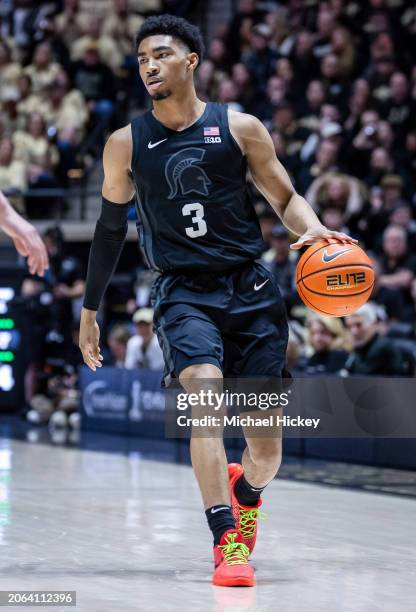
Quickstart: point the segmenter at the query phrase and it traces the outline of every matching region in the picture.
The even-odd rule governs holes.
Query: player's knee
[[[209,397],[214,397],[221,393],[223,381],[221,371],[216,366],[209,364],[196,364],[183,369],[179,376],[179,380],[186,393],[191,394],[198,394],[201,399],[201,406],[198,407],[198,416],[212,413],[212,406],[206,403]],[[197,409],[194,408],[193,412]]]
[[[182,384],[185,381],[193,380],[216,379],[222,379],[222,373],[220,369],[216,366],[212,364],[196,364],[189,366],[182,370],[179,376],[179,379]]]

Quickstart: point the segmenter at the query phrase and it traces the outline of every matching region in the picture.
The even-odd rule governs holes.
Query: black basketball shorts
[[[184,368],[194,364],[213,364],[221,370],[224,377],[232,378],[245,377],[281,377],[284,369],[288,336],[288,327],[284,301],[271,273],[259,262],[254,261],[226,273],[215,273],[207,272],[197,273],[167,272],[158,277],[152,289],[152,303],[154,310],[154,327],[165,358],[165,384],[167,385],[172,377],[177,377]]]

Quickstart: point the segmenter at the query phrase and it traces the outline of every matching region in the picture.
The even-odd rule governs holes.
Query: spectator
[[[82,92],[78,89],[71,89],[68,75],[62,70],[55,80],[49,85],[47,99],[39,109],[53,134],[57,134],[59,147],[59,141],[66,141],[70,142],[74,145],[79,144],[85,131],[89,116],[89,112]]]
[[[278,58],[278,52],[270,47],[270,42],[272,31],[268,25],[263,23],[255,25],[252,29],[250,42],[251,52],[247,56],[244,63],[246,64],[255,84],[261,92],[273,72],[275,64]]]
[[[118,73],[124,62],[124,57],[118,43],[111,37],[102,33],[103,20],[96,14],[88,17],[84,31],[84,35],[73,43],[71,47],[71,58],[73,62],[85,61],[88,50],[93,49],[96,51],[99,62],[111,69],[112,72]]]
[[[353,351],[350,355],[345,365],[345,372],[349,375],[359,375],[366,376],[370,375],[387,376],[399,376],[403,374],[402,365],[402,358],[399,350],[390,339],[379,335],[377,325],[377,315],[376,310],[373,304],[370,302],[360,308],[353,314],[345,318],[347,328],[351,336],[353,347]]]
[[[336,24],[335,17],[333,11],[321,5],[317,16],[316,27],[316,36],[313,49],[315,57],[320,58],[327,56],[331,51],[331,36]]]
[[[281,58],[276,61],[276,65],[275,74],[285,82],[288,90],[295,94],[295,90],[294,81],[295,77],[292,65],[289,59],[285,58]]]
[[[247,112],[251,113],[255,111],[256,105],[256,92],[252,83],[250,74],[245,64],[240,62],[232,66],[232,79],[238,91],[238,101]]]
[[[42,166],[47,158],[53,166],[56,165],[59,159],[57,150],[48,142],[46,131],[46,125],[43,116],[38,112],[32,112],[27,119],[26,130],[19,131],[15,132],[13,139],[15,150],[15,155],[16,159],[21,159],[30,166]]]
[[[17,105],[17,110],[19,117],[19,127],[24,127],[30,114],[39,110],[42,104],[42,100],[41,96],[33,93],[32,90],[32,82],[30,76],[26,74],[22,74],[17,81],[18,96]]]
[[[125,360],[125,367],[128,369],[142,368],[163,371],[164,367],[163,354],[158,342],[157,338],[152,329],[153,319],[153,311],[149,308],[141,308],[133,314],[133,321],[136,326],[136,334],[130,338],[127,344],[127,348]]]
[[[370,90],[368,82],[364,79],[357,79],[353,84],[351,96],[349,98],[348,102],[347,117],[344,123],[344,129],[347,133],[349,142],[356,136],[360,129],[361,123],[361,117],[368,108],[370,97]]]
[[[386,308],[390,315],[396,314],[395,319],[399,316],[402,308],[411,305],[410,290],[411,283],[416,274],[416,255],[410,253],[408,247],[406,229],[398,225],[390,225],[384,230],[383,237],[382,253],[379,259],[379,266],[380,266],[375,298],[378,302],[386,305]]]
[[[295,112],[292,104],[288,100],[284,100],[276,106],[273,116],[273,123],[272,127],[280,132],[285,142],[286,153],[289,155],[298,154],[309,135],[309,130],[299,125],[296,119]]]
[[[46,230],[43,237],[49,255],[50,267],[45,276],[46,281],[48,282],[54,297],[53,308],[53,317],[51,321],[51,326],[55,336],[65,349],[72,341],[71,328],[73,321],[79,319],[79,302],[85,291],[84,272],[78,259],[66,253],[66,247],[63,234],[58,227],[53,227]]]
[[[306,198],[312,206],[318,211],[322,211],[326,208],[336,208],[342,211],[348,217],[361,211],[364,198],[364,191],[362,186],[358,180],[350,176],[346,175],[331,173],[326,173],[315,180],[307,191]]]
[[[348,339],[344,327],[339,319],[317,315],[312,315],[307,320],[308,341],[313,351],[307,360],[305,366],[305,372],[310,375],[331,374],[338,374],[344,366],[348,356],[348,352],[351,348],[351,344]]]
[[[339,64],[339,72],[342,77],[350,77],[354,69],[355,57],[355,52],[350,33],[347,29],[341,26],[337,26],[331,33],[331,51],[337,56]]]
[[[398,206],[404,203],[402,191],[403,191],[403,180],[399,175],[389,174],[385,174],[379,183],[382,191],[383,204],[383,208],[385,212],[393,211]]]
[[[410,97],[408,78],[403,72],[395,72],[390,76],[389,85],[390,94],[386,101],[380,105],[382,115],[388,122],[394,130],[397,138],[403,142],[405,137],[406,132],[411,126],[411,115],[414,114],[415,106]]]
[[[338,156],[339,148],[337,144],[328,139],[324,139],[318,144],[316,155],[316,161],[312,164],[310,168],[306,167],[302,168],[297,178],[297,184],[301,193],[305,193],[308,189],[313,181],[325,175],[326,173],[338,171]]]
[[[57,32],[62,38],[67,47],[70,48],[77,39],[81,38],[85,24],[85,15],[82,15],[79,9],[79,0],[64,0],[63,10],[55,18],[55,27]]]
[[[401,226],[406,231],[408,240],[409,251],[416,254],[416,222],[414,218],[412,208],[405,202],[398,200],[396,204],[392,207],[392,211],[389,217],[389,225]]]
[[[33,113],[28,117],[27,124],[27,131],[19,131],[15,132],[14,137],[15,153],[16,159],[20,159],[26,164],[29,184],[29,188],[33,189],[40,188],[54,188],[58,186],[54,175],[54,170],[59,160],[57,148],[50,144],[47,138],[45,123],[41,113]],[[28,197],[26,200],[26,208],[28,216],[33,217],[47,217],[52,213],[51,204],[46,198]],[[49,205],[45,211],[45,206],[48,201]]]
[[[380,261],[372,254],[372,263],[375,277],[373,290],[371,295],[371,299],[378,307],[382,308],[386,316],[385,327],[384,332],[388,326],[387,321],[390,323],[397,323],[400,319],[405,309],[402,296],[399,291],[385,287],[379,285],[379,279],[382,273]]]
[[[111,330],[108,336],[107,342],[110,352],[110,357],[112,366],[118,368],[123,368],[125,363],[127,346],[130,336],[130,334],[127,327],[122,325],[115,325]]]
[[[210,43],[208,48],[207,57],[212,63],[215,69],[219,70],[223,70],[229,67],[227,66],[226,53],[226,49],[225,44],[223,40],[219,38],[213,38]]]
[[[328,101],[333,104],[344,110],[347,91],[347,86],[341,70],[340,61],[337,55],[331,53],[323,57],[320,68],[325,88],[326,88]]]
[[[394,172],[394,162],[392,157],[386,149],[381,147],[377,147],[372,150],[369,165],[369,171],[364,179],[366,184],[371,187],[379,185],[382,179],[385,174],[390,174]]]
[[[219,83],[218,92],[217,98],[220,103],[227,104],[233,110],[241,112],[245,110],[242,105],[237,102],[238,96],[238,90],[233,80],[229,79],[224,79]]]
[[[394,152],[395,135],[391,126],[387,121],[382,121],[382,120],[377,123],[376,136],[378,145],[388,150],[390,154]]]
[[[315,79],[318,75],[318,64],[313,52],[314,35],[309,30],[301,30],[297,35],[294,47],[291,56],[293,68],[297,80],[301,83],[306,83],[311,79]]]
[[[284,80],[277,76],[271,76],[267,83],[265,95],[260,92],[254,102],[254,108],[257,115],[265,122],[269,122],[273,119],[273,115],[276,109],[287,101],[287,86]]]
[[[353,169],[354,174],[361,177],[364,176],[368,169],[371,153],[377,142],[377,127],[379,119],[378,113],[372,109],[368,109],[362,114],[358,132],[352,141],[351,148],[349,152],[348,162]]]
[[[100,57],[96,43],[92,42],[85,47],[82,59],[74,64],[73,69],[73,80],[76,88],[80,90],[87,102],[89,109],[99,127],[96,129],[102,131],[107,127],[115,109],[115,85],[114,76],[110,68],[100,60]]]
[[[38,94],[43,94],[48,86],[54,81],[61,69],[61,66],[57,63],[53,61],[51,48],[48,43],[42,43],[35,48],[32,65],[31,64],[24,69],[24,73],[31,78],[32,88],[33,93]]]
[[[396,68],[393,56],[389,55],[385,55],[376,60],[374,63],[369,65],[363,75],[368,81],[372,91],[372,96],[375,101],[381,101],[386,99],[389,95],[389,81],[391,76]]]
[[[59,151],[60,162],[59,167],[59,177],[64,185],[68,179],[68,172],[75,165],[76,149],[82,140],[86,129],[89,116],[89,112],[83,94],[77,89],[70,89],[68,76],[62,71],[48,89],[48,98],[39,109],[48,125],[48,134],[56,137],[56,145]]]
[[[252,25],[261,21],[265,13],[258,7],[256,0],[239,0],[237,10],[227,28],[226,41],[226,47],[229,52],[231,61],[234,63],[240,56],[247,42],[247,37],[245,34],[247,27],[250,31]]]
[[[300,103],[299,112],[299,116],[303,118],[300,121],[300,125],[314,131],[320,130],[320,118],[321,108],[326,98],[326,94],[324,86],[322,82],[318,80],[313,80],[309,82],[306,92],[306,100]]]

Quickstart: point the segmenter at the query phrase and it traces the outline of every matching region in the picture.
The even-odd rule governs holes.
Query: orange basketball
[[[339,317],[352,314],[369,299],[374,283],[374,274],[372,262],[363,250],[355,244],[331,243],[320,241],[309,247],[299,260],[296,271],[296,282],[299,295],[306,306],[320,314]]]

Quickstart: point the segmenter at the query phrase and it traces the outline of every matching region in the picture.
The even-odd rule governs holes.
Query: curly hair
[[[160,34],[170,35],[179,40],[188,47],[191,52],[196,52],[201,63],[204,52],[204,45],[200,29],[183,18],[167,14],[162,15],[148,17],[141,26],[136,37],[136,48],[147,37]]]

